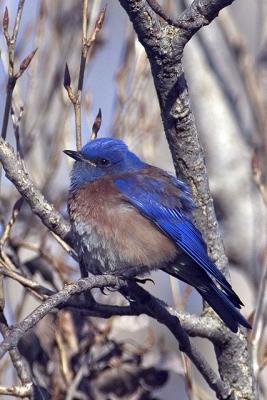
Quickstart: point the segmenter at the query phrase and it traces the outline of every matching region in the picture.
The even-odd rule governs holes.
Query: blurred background
[[[243,314],[248,318],[254,311],[266,257],[266,226],[267,100],[267,3],[263,0],[236,0],[233,5],[222,11],[219,18],[196,35],[185,48],[184,66],[193,108],[208,169],[211,189],[227,255],[229,257],[233,287],[245,304]],[[147,317],[115,317],[107,321],[62,311],[50,315],[40,322],[20,344],[20,350],[29,363],[35,380],[41,388],[43,398],[52,399],[180,399],[213,399],[214,397],[197,373],[181,355],[176,342],[167,330]],[[76,89],[79,71],[81,47],[82,0],[25,0],[15,53],[16,71],[24,58],[34,49],[39,48],[30,65],[16,84],[12,102],[20,140],[15,139],[13,121],[9,119],[7,139],[14,147],[18,147],[31,177],[48,200],[67,217],[66,205],[71,161],[62,153],[62,149],[75,149],[75,125],[73,107],[63,86],[65,63],[69,66],[72,86]],[[116,136],[126,141],[130,148],[147,161],[170,172],[174,172],[170,154],[162,126],[157,98],[145,52],[138,41],[126,14],[117,0],[89,0],[89,31],[93,32],[97,17],[103,6],[107,6],[105,22],[89,54],[82,97],[82,140],[84,145],[89,139],[93,122],[100,107],[102,110],[102,123],[99,136]],[[5,254],[11,264],[23,274],[53,289],[60,289],[64,283],[79,277],[79,268],[23,202],[4,249]],[[177,309],[199,314],[202,309],[201,298],[192,290],[160,272],[153,274],[155,285],[148,283],[146,288]],[[6,279],[4,283],[5,312],[9,325],[19,321],[39,304],[35,296],[15,281]],[[2,176],[0,212],[1,233],[9,220],[15,203],[20,197],[10,182]],[[7,45],[2,31],[0,41],[1,52],[0,75],[0,116],[4,114],[8,62]],[[0,363],[0,380],[2,385],[16,384],[16,376],[7,357]],[[0,3],[0,16],[8,6],[10,30],[14,23],[18,2],[11,0]],[[261,383],[264,379],[267,350],[265,336],[261,335],[259,363]],[[185,9],[186,1],[168,0],[160,2],[173,16]],[[213,348],[207,341],[194,339],[216,368]],[[111,304],[123,302],[115,293],[104,296],[96,291],[96,297]],[[267,397],[263,383],[261,389],[262,400]]]

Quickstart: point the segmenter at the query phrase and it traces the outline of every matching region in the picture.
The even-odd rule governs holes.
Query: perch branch
[[[187,335],[181,326],[178,318],[170,314],[167,309],[145,291],[136,284],[131,283],[129,287],[131,295],[133,294],[137,301],[140,312],[148,314],[169,328],[177,340],[182,351],[185,352],[198,368],[200,372],[217,394],[219,399],[230,399],[230,390],[228,386],[222,382],[195,347],[191,344]],[[67,285],[60,291],[54,294],[45,301],[28,316],[23,321],[19,323],[13,328],[9,330],[8,334],[0,345],[0,359],[7,352],[15,347],[26,332],[38,323],[41,319],[55,308],[67,303],[74,294],[78,294],[94,288],[113,287],[122,288],[126,288],[126,283],[113,276],[103,275],[99,276],[90,276],[89,278],[81,279],[71,284]],[[145,297],[146,301],[139,300]]]
[[[191,109],[189,96],[182,63],[183,51],[186,44],[196,31],[213,20],[218,14],[220,10],[233,2],[232,0],[196,0],[178,17],[178,21],[188,25],[182,28],[173,26],[164,20],[159,25],[157,13],[153,12],[147,1],[127,0],[119,0],[129,17],[140,42],[144,46],[150,63],[155,86],[157,92],[165,134],[169,145],[177,175],[189,183],[197,208],[194,215],[196,223],[203,235],[207,243],[209,254],[229,280],[229,268],[220,233],[209,188],[208,176],[193,114]],[[221,346],[215,346],[219,369],[222,379],[229,383],[230,387],[236,391],[238,400],[249,399],[255,399],[255,394],[246,337],[242,330],[238,335],[232,335],[223,350]],[[222,327],[223,332],[228,335],[227,329]]]
[[[187,334],[181,325],[179,319],[175,316],[170,314],[166,308],[161,305],[159,301],[152,296],[145,290],[135,283],[131,283],[129,284],[131,299],[133,296],[136,302],[142,305],[144,312],[151,316],[159,322],[167,327],[174,336],[179,344],[181,351],[186,354],[198,369],[208,384],[215,392],[218,399],[231,399],[231,391],[228,385],[221,381],[221,380],[209,365],[205,359],[199,352],[197,348],[191,343]]]
[[[2,139],[0,139],[0,160],[6,173],[7,178],[12,182],[20,193],[28,202],[34,214],[36,214],[41,220],[45,226],[64,240],[68,242],[67,234],[69,233],[70,227],[68,223],[63,218],[45,198],[39,190],[38,190],[30,179],[28,174],[24,169],[23,163],[19,157],[17,157],[12,146]]]

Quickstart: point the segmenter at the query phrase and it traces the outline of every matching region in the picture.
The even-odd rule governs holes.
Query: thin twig
[[[14,271],[12,271],[2,266],[1,265],[5,265],[0,259],[0,275],[1,274],[14,280],[18,282],[28,289],[31,289],[32,293],[40,300],[44,300],[50,295],[54,292],[47,288],[32,280],[25,277]]]
[[[265,257],[262,270],[262,275],[260,281],[260,285],[256,304],[255,313],[253,320],[253,324],[252,331],[250,336],[252,365],[257,385],[258,383],[259,374],[261,367],[259,364],[259,354],[262,341],[263,337],[266,303],[267,289],[267,256],[265,253]],[[254,181],[262,197],[264,203],[267,207],[267,189],[263,182],[261,169],[260,169],[258,156],[255,152],[252,159],[252,173]]]
[[[55,330],[55,338],[59,353],[60,359],[60,366],[63,378],[64,378],[66,384],[69,385],[72,379],[72,374],[66,352],[62,337],[62,336],[59,330]]]
[[[32,390],[32,379],[30,371],[28,366],[20,354],[17,348],[12,348],[9,352],[10,357],[13,365],[17,373],[17,375],[21,382],[23,386],[28,388],[28,396],[31,394]],[[8,336],[9,332],[9,328],[5,317],[2,311],[0,314],[0,331],[2,335],[4,338]],[[1,395],[1,391],[0,389],[0,393]]]
[[[258,129],[263,141],[264,147],[265,158],[267,154],[267,118],[264,85],[261,85],[258,76],[256,63],[254,57],[250,52],[243,37],[238,30],[237,26],[233,20],[230,14],[226,11],[219,20],[221,29],[225,39],[237,62],[238,70],[241,76],[250,106]]]
[[[80,150],[82,145],[81,134],[81,103],[85,69],[87,59],[89,50],[90,50],[95,42],[97,34],[102,28],[105,16],[106,9],[103,9],[99,14],[93,31],[90,37],[87,36],[87,32],[88,28],[87,24],[88,22],[88,0],[83,0],[83,11],[82,34],[82,47],[80,65],[78,81],[77,90],[75,94],[71,85],[71,79],[68,67],[68,65],[66,64],[64,76],[64,86],[68,94],[68,96],[74,108],[75,117],[76,139],[76,144],[77,150]]]
[[[7,134],[7,129],[11,106],[12,96],[17,80],[23,73],[26,70],[35,54],[36,50],[23,60],[17,73],[15,73],[15,59],[14,61],[16,43],[20,24],[25,0],[19,0],[15,22],[12,35],[10,36],[8,32],[9,22],[8,10],[6,7],[5,11],[3,23],[4,29],[4,33],[8,49],[8,73],[7,92],[5,104],[4,115],[2,124],[2,128],[1,135],[4,140]]]
[[[73,400],[73,398],[76,398],[77,389],[84,375],[88,374],[88,361],[86,357],[84,360],[84,361],[79,368],[76,374],[67,391],[67,395],[66,400]]]
[[[75,252],[69,245],[69,244],[65,242],[62,238],[52,231],[49,231],[54,238],[60,245],[74,260],[78,261],[78,256]]]
[[[259,359],[259,352],[261,343],[263,338],[264,324],[264,315],[266,310],[267,294],[266,288],[267,284],[267,256],[265,256],[265,260],[263,268],[262,273],[258,295],[256,304],[255,313],[253,321],[253,325],[251,334],[250,338],[251,346],[251,352],[252,364],[255,378],[257,383],[258,379],[258,375],[260,370]]]
[[[20,107],[18,117],[16,117],[14,108],[15,107],[11,106],[11,116],[13,125],[14,133],[16,141],[16,149],[22,161],[24,160],[24,157],[22,151],[20,140],[20,124],[24,110],[23,106]]]
[[[3,233],[0,239],[0,256],[2,252],[5,245],[5,244],[9,238],[12,227],[13,226],[20,211],[21,207],[23,203],[23,199],[21,196],[16,202],[13,208],[11,217],[9,221],[6,225],[4,229]]]

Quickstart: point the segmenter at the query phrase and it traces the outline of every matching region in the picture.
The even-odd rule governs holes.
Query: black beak
[[[70,157],[77,161],[83,161],[84,159],[83,155],[78,151],[68,150],[63,150],[64,153]]]

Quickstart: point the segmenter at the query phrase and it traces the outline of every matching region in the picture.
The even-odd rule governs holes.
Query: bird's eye
[[[111,164],[109,160],[102,158],[97,160],[97,165],[102,166],[109,166]]]

